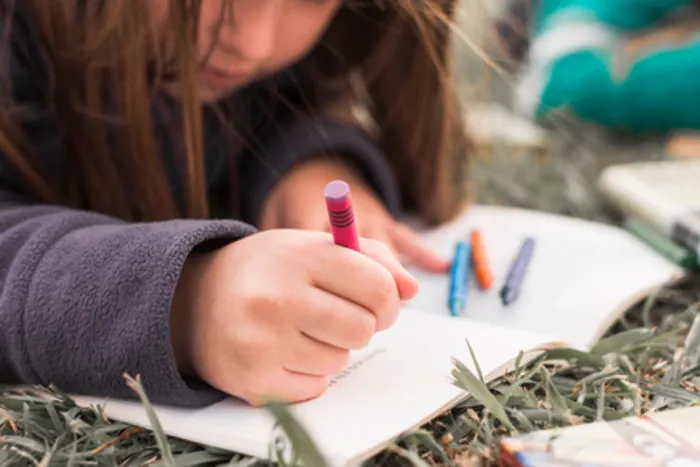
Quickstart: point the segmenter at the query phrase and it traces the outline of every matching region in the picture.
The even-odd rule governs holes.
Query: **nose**
[[[234,19],[224,22],[221,40],[235,50],[240,59],[251,62],[263,62],[271,55],[275,47],[279,26],[282,19],[282,8],[284,0],[239,0],[233,3],[233,6],[230,10]]]

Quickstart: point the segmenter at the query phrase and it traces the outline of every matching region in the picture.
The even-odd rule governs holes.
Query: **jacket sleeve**
[[[241,222],[226,220],[216,221],[178,220],[155,223],[128,223],[96,213],[37,203],[19,181],[20,177],[0,153],[0,383],[55,385],[65,392],[89,395],[130,398],[135,396],[125,383],[122,374],[141,375],[147,391],[155,402],[186,406],[203,406],[225,396],[199,381],[185,381],[177,370],[170,339],[170,314],[171,302],[183,263],[192,250],[214,241],[218,244],[234,241],[255,231],[252,227]],[[42,103],[39,85],[14,56],[11,65],[17,103],[32,114],[32,121],[23,121],[25,128],[41,159],[49,167],[61,165],[61,142],[50,114]]]
[[[283,98],[274,100],[274,106],[269,112],[271,116],[258,126],[258,136],[239,159],[238,173],[245,174],[245,179],[240,181],[243,215],[244,220],[258,226],[258,218],[265,198],[278,182],[294,165],[312,157],[326,154],[341,157],[359,172],[382,201],[392,215],[399,216],[401,212],[400,194],[396,179],[382,152],[373,139],[370,117],[361,114],[353,116],[352,99],[344,100],[347,96],[335,96],[339,99],[313,109],[303,109],[308,97],[303,95],[303,80],[295,78],[296,86],[285,87],[283,83],[276,92],[282,92]]]
[[[689,0],[622,0],[611,2],[600,0],[543,0],[534,26],[532,43],[515,89],[515,106],[518,113],[535,120],[542,121],[552,114],[565,110],[585,120],[611,127],[636,131],[657,130],[662,131],[675,128],[700,128],[700,112],[694,107],[700,87],[697,77],[700,46],[697,41],[688,40],[649,48],[642,52],[632,53],[629,47],[632,34],[655,26],[673,15],[681,14],[689,5]]]

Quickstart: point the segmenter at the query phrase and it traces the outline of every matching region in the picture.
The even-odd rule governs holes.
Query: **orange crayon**
[[[480,288],[486,290],[492,287],[493,281],[493,275],[488,261],[488,257],[485,245],[480,231],[476,230],[472,230],[470,235],[472,250],[472,259],[476,280]]]

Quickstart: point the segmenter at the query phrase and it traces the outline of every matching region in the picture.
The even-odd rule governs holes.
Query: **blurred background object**
[[[477,145],[477,150],[468,167],[477,202],[504,204],[526,207],[606,221],[612,220],[608,207],[598,191],[596,181],[602,170],[611,164],[683,157],[700,157],[700,133],[681,128],[664,131],[631,131],[576,117],[570,112],[553,112],[545,121],[534,121],[514,112],[515,91],[524,70],[528,65],[527,60],[533,37],[531,31],[539,8],[546,2],[550,6],[558,0],[462,0],[455,35],[454,62],[458,88],[468,125]],[[683,46],[694,40],[700,30],[699,24],[690,7],[680,15],[670,16],[653,28],[642,28],[623,36],[618,54],[625,59],[627,67],[654,51]]]

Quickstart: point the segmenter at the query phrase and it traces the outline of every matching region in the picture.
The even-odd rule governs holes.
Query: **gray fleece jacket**
[[[198,380],[185,380],[177,371],[170,340],[169,319],[172,296],[184,261],[192,250],[207,241],[232,242],[256,231],[255,224],[263,199],[290,167],[298,161],[320,153],[331,152],[342,154],[359,167],[394,215],[399,211],[398,193],[387,164],[370,138],[361,130],[332,119],[304,117],[281,102],[299,98],[298,88],[282,74],[269,80],[278,82],[253,85],[233,96],[237,108],[245,111],[238,123],[254,144],[232,148],[216,118],[206,115],[206,172],[210,194],[225,192],[232,168],[236,169],[242,207],[242,219],[177,220],[155,223],[128,223],[99,213],[43,204],[32,198],[15,170],[0,153],[0,384],[54,384],[66,392],[115,397],[134,397],[123,380],[123,373],[140,374],[152,401],[189,407],[207,405],[225,396]],[[32,114],[21,122],[42,162],[58,180],[65,168],[66,147],[45,98],[48,81],[42,69],[42,49],[27,13],[17,13],[13,20],[10,45],[4,39],[0,45],[9,52],[8,61],[1,64],[10,67],[15,100]],[[173,104],[154,106],[160,136],[161,150],[175,194],[181,191],[175,154],[164,114],[177,107]]]

